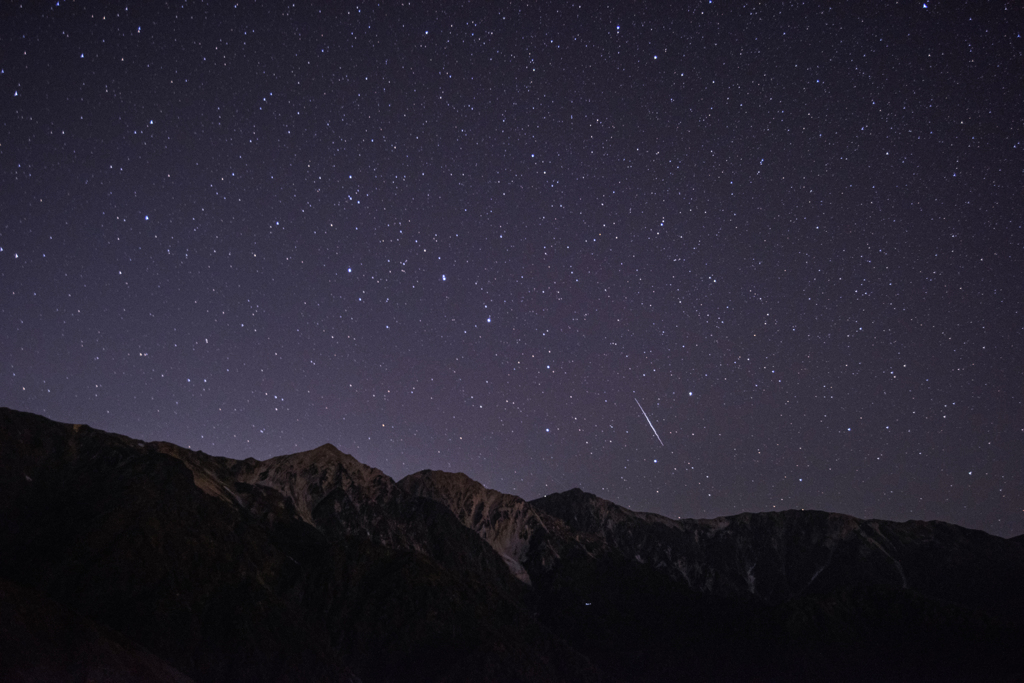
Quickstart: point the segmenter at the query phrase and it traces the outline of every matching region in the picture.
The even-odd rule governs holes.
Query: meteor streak
[[[664,444],[661,439],[643,408],[639,401],[635,398],[637,404],[648,423],[660,444],[664,447]]]

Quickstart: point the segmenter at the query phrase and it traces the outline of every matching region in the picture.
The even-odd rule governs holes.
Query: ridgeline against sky
[[[264,458],[329,442],[397,478],[425,467],[465,472],[485,485],[529,498],[577,486],[638,509],[686,518],[788,508],[819,508],[865,517],[942,519],[1008,536],[1024,532],[1024,338],[1022,8],[1018,3],[902,3],[882,9],[844,2],[830,9],[793,3],[539,4],[416,3],[410,6],[315,2],[284,9],[259,4],[122,7],[86,2],[4,4],[0,18],[0,405],[237,458]]]

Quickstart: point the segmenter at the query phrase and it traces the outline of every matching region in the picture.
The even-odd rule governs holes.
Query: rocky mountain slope
[[[474,531],[496,551],[506,563],[512,575],[530,586],[531,580],[526,564],[540,565],[540,570],[552,567],[559,554],[552,544],[551,529],[561,532],[560,536],[569,536],[555,520],[545,515],[521,498],[486,488],[463,474],[427,470],[402,479],[397,485],[412,495],[437,501],[451,511],[463,525]]]
[[[698,593],[731,597],[752,596],[772,605],[808,595],[826,594],[857,583],[914,592],[1009,617],[1008,606],[1024,605],[1024,582],[1015,581],[1024,565],[1021,538],[1010,541],[941,522],[896,522],[858,519],[847,515],[814,511],[790,511],[739,515],[708,520],[674,520],[652,513],[637,513],[577,489],[528,502],[517,497],[491,490],[463,475],[427,470],[406,477],[397,484],[411,493],[441,502],[501,554],[520,580],[532,584],[531,574],[544,575],[563,554],[574,553],[595,558],[627,558],[679,581]],[[984,586],[999,586],[998,591],[985,591]]]
[[[759,513],[709,520],[677,520],[631,511],[576,489],[530,502],[486,488],[463,475],[424,470],[398,482],[330,446],[263,461],[235,461],[0,408],[0,680],[305,681],[586,681],[1024,680],[1024,538],[1005,539],[939,522],[888,522],[820,512]]]

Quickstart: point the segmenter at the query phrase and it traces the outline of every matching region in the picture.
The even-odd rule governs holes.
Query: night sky
[[[485,485],[529,499],[578,486],[631,508],[685,518],[807,507],[889,519],[940,519],[1008,536],[1024,532],[1024,6],[1019,3],[900,2],[882,10],[869,3],[556,3],[438,2],[386,3],[108,3],[64,0],[55,4],[3,2],[0,34],[0,405],[232,458],[265,458],[330,443],[396,478],[426,468],[464,472]]]

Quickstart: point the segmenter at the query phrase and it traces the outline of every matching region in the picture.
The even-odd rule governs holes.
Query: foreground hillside
[[[215,681],[836,681],[1024,680],[1024,540],[1001,538],[939,522],[892,523],[821,512],[747,514],[712,520],[676,520],[630,511],[577,489],[530,502],[486,488],[463,475],[425,470],[397,482],[330,446],[264,461],[235,461],[0,408],[0,680]]]

